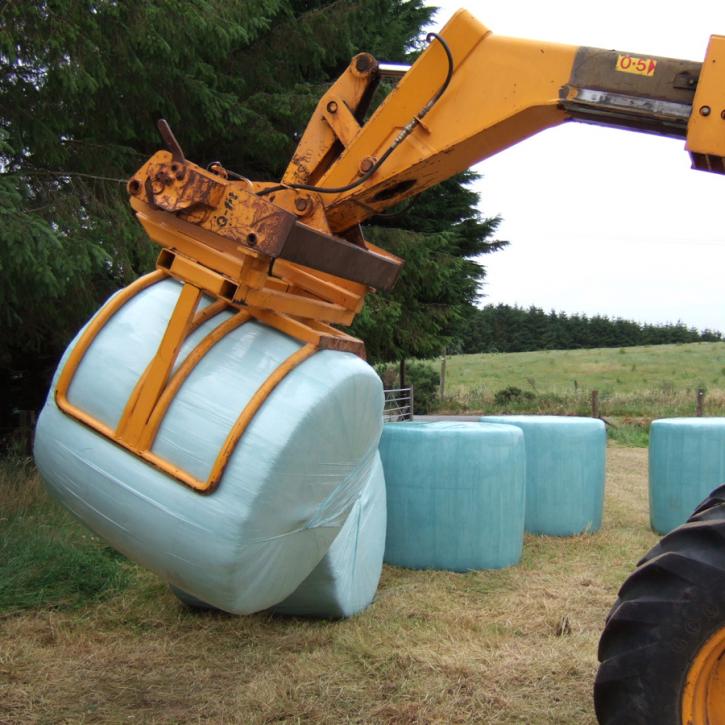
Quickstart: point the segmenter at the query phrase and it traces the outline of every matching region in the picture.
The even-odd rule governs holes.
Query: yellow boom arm
[[[280,184],[235,178],[218,165],[205,170],[187,160],[167,126],[161,128],[169,150],[156,153],[128,182],[131,204],[152,239],[163,247],[158,268],[232,305],[247,308],[253,316],[310,344],[361,353],[363,345],[330,325],[348,325],[361,308],[366,291],[392,287],[403,261],[365,242],[358,226],[367,218],[540,131],[572,119],[684,138],[696,168],[723,173],[725,150],[725,37],[713,36],[703,63],[496,36],[464,10],[457,12],[411,68],[389,71],[366,52],[358,55],[320,101]],[[381,76],[393,74],[400,81],[367,122],[363,122],[367,104]]]
[[[332,231],[338,233],[374,214],[540,131],[572,119],[685,138],[696,168],[723,173],[725,150],[725,62],[725,38],[713,36],[704,64],[651,56],[509,38],[496,36],[464,10],[457,12],[441,33],[441,42],[433,42],[402,78],[399,84],[364,127],[339,135],[345,150],[315,182],[321,187],[340,187],[357,179],[366,164],[380,158],[393,140],[437,90],[446,75],[446,45],[452,57],[452,77],[446,91],[377,172],[360,185],[346,191],[321,195],[326,217]],[[284,180],[293,183],[300,175],[297,159],[309,156],[323,124],[336,128],[335,121],[326,108],[332,100],[341,108],[340,90],[334,86],[321,101]]]

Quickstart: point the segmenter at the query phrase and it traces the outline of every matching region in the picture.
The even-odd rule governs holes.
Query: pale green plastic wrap
[[[353,507],[344,526],[326,554],[314,570],[287,599],[271,608],[272,612],[288,615],[321,618],[341,618],[353,616],[367,607],[373,601],[382,569],[385,540],[386,514],[385,484],[381,460],[377,455],[369,478]],[[172,590],[181,601],[194,608],[209,609],[210,605],[173,586]]]
[[[605,481],[606,437],[605,425],[601,420],[580,417],[512,415],[508,416],[486,416],[481,418],[481,422],[513,425],[523,430],[526,450],[526,530],[531,533],[564,536],[596,531],[601,527]]]
[[[380,381],[369,366],[352,354],[322,350],[302,363],[283,380],[260,409],[234,451],[217,490],[205,496],[179,483],[60,411],[54,402],[54,384],[37,426],[35,458],[47,486],[81,521],[125,555],[159,574],[172,585],[217,608],[236,613],[249,613],[269,608],[290,596],[321,562],[358,501],[375,465],[384,398]],[[182,386],[167,413],[152,451],[201,479],[205,479],[233,423],[253,393],[282,361],[301,347],[299,342],[253,321],[234,330],[208,352]],[[111,318],[83,359],[69,392],[69,401],[109,425],[116,425],[133,386],[154,354],[181,288],[174,280],[165,280],[142,291]],[[177,366],[209,331],[224,321],[232,313],[222,312],[203,325],[184,345]]]
[[[715,418],[678,418],[654,420],[650,428],[649,453],[649,480],[650,520],[653,530],[661,534],[667,533],[685,522],[692,514],[697,505],[716,487],[725,481],[725,417]]]
[[[459,571],[506,567],[518,563],[522,551],[525,504],[525,456],[523,434],[515,427],[459,422],[413,423],[386,423],[380,445],[387,490],[388,517],[385,561],[402,567]]]
[[[365,609],[373,600],[382,570],[386,531],[386,497],[385,482],[380,457],[376,456],[369,478],[359,498],[355,503],[345,524],[323,559],[292,595],[271,610],[275,612],[292,615],[331,618],[349,617]]]

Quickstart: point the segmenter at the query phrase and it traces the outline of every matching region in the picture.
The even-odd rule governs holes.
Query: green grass
[[[716,342],[622,348],[610,348],[453,356],[448,360],[447,381],[451,390],[460,385],[469,388],[482,385],[496,390],[512,385],[531,390],[563,394],[576,393],[576,388],[590,390],[596,387],[602,393],[638,393],[643,389],[669,392],[683,390],[695,390],[701,383],[710,388],[725,389],[725,342]]]
[[[614,441],[623,446],[647,448],[649,443],[649,425],[646,423],[627,423],[619,420],[607,426],[607,433],[609,440]]]
[[[14,459],[0,463],[0,614],[31,608],[74,608],[126,588],[130,581],[129,567],[123,558],[78,524],[69,513],[48,498],[42,489],[38,476],[28,460]]]
[[[574,415],[591,415],[591,390],[598,390],[602,416],[651,419],[662,417],[695,415],[696,392],[699,387],[705,387],[705,415],[725,415],[725,342],[624,348],[451,356],[447,363],[446,398],[438,404],[438,412],[465,413],[540,413]],[[515,399],[504,405],[495,403],[495,393],[512,386],[534,395],[533,399]]]

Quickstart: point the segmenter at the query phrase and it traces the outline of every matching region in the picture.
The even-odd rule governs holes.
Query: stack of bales
[[[564,536],[596,531],[601,526],[604,486],[606,435],[603,422],[593,419],[540,416],[483,417],[481,422],[396,423],[385,425],[380,447],[386,479],[388,507],[388,521],[385,560],[390,563],[415,568],[445,569],[455,571],[505,567],[516,563],[521,555],[524,529],[532,533]]]

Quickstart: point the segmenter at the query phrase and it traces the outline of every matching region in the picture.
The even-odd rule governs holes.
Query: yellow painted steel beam
[[[354,57],[348,67],[336,82],[321,98],[290,162],[283,177],[283,183],[316,183],[334,158],[335,142],[339,140],[343,145],[350,145],[359,129],[352,113],[364,102],[377,70],[377,64],[374,58],[365,52]]]
[[[190,284],[185,284],[182,288],[178,299],[161,341],[151,361],[129,397],[116,430],[116,439],[130,448],[136,448],[139,444],[150,416],[159,399],[182,345],[188,334],[201,296],[201,289]]]
[[[90,346],[108,321],[131,299],[148,287],[160,281],[166,276],[163,271],[157,270],[138,279],[130,285],[120,291],[100,309],[88,324],[68,357],[59,377],[55,392],[56,402],[61,410],[68,410],[71,406],[68,400],[68,392],[76,372],[82,360]]]
[[[150,449],[171,403],[186,380],[206,354],[219,342],[231,332],[249,320],[251,316],[248,310],[241,310],[210,332],[188,355],[168,382],[157,402],[138,442],[140,449]]]
[[[273,310],[282,314],[291,314],[297,317],[314,319],[345,325],[350,325],[355,316],[355,312],[347,309],[337,304],[324,302],[308,297],[268,289],[263,290],[249,290],[240,297],[251,306]]]
[[[566,121],[568,116],[561,107],[560,89],[569,81],[578,47],[495,36],[468,12],[463,10],[456,13],[440,33],[453,53],[454,69],[450,85],[425,118],[388,158],[378,172],[359,187],[336,194],[322,195],[332,232],[346,229],[394,202],[415,194],[544,129]],[[434,95],[444,81],[448,61],[440,43],[433,42],[424,52],[319,183],[323,187],[336,187],[351,183],[359,176],[361,159],[379,159],[400,132]]]
[[[712,35],[710,39],[705,60],[698,81],[693,106],[693,111],[689,121],[687,137],[687,147],[693,162],[693,168],[725,174],[725,91],[725,36]]]
[[[211,491],[217,486],[232,455],[240,439],[258,411],[274,390],[290,372],[318,351],[314,345],[308,344],[301,348],[285,360],[267,379],[252,397],[233,425],[214,463],[207,481],[207,491]]]
[[[316,321],[308,320],[300,320],[291,316],[260,308],[249,308],[252,315],[262,323],[296,339],[323,349],[331,349],[355,354],[365,360],[365,348],[363,342],[329,326],[324,326]]]
[[[308,290],[321,298],[338,304],[349,310],[357,313],[361,310],[364,302],[364,293],[355,293],[338,283],[326,280],[318,273],[285,260],[277,259],[274,263],[272,269],[273,274],[277,275],[281,278],[288,281],[302,289]]]

